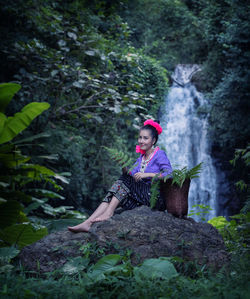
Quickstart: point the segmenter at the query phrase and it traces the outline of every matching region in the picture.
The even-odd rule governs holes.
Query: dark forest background
[[[19,83],[21,87],[5,110],[1,108],[0,121],[17,113],[26,105],[33,102],[47,102],[51,107],[34,119],[29,127],[7,143],[0,141],[0,228],[0,247],[18,245],[20,249],[51,231],[52,219],[73,218],[84,219],[84,213],[92,211],[104,196],[112,181],[119,176],[121,170],[109,157],[103,146],[111,147],[130,154],[132,159],[136,158],[135,147],[139,128],[146,118],[157,119],[171,83],[171,74],[177,64],[199,64],[202,69],[193,79],[199,91],[205,94],[209,104],[201,110],[209,115],[209,135],[212,145],[212,154],[221,168],[226,174],[238,203],[231,213],[240,215],[230,225],[231,233],[226,235],[230,249],[239,257],[239,249],[246,248],[246,236],[236,234],[246,221],[246,214],[249,210],[248,180],[249,162],[249,27],[250,11],[247,1],[233,0],[134,0],[108,1],[88,0],[15,0],[6,1],[0,0],[0,83]],[[47,225],[46,230],[40,229],[40,235],[35,237],[29,232],[28,243],[19,243],[13,235],[17,236],[28,221],[32,226]],[[217,282],[222,289],[225,279],[217,276],[211,288],[216,288]],[[197,268],[195,279],[203,276],[203,270]],[[12,251],[8,257],[9,261],[20,251]],[[228,286],[233,284],[233,274],[227,280]],[[53,229],[62,227],[59,222],[54,222]],[[192,277],[190,268],[185,270],[186,274]],[[206,282],[202,281],[202,290],[202,294]],[[243,267],[240,261],[236,267]]]
[[[57,160],[38,161],[58,172],[71,172],[70,184],[65,187],[63,192],[68,202],[76,207],[93,209],[103,196],[111,181],[119,172],[102,149],[102,145],[119,148],[133,153],[137,137],[137,130],[145,118],[150,117],[157,119],[157,113],[168,91],[170,74],[178,63],[199,63],[203,70],[196,77],[198,89],[205,93],[210,103],[209,107],[203,107],[210,115],[210,132],[214,153],[222,162],[222,166],[229,171],[232,183],[246,176],[241,164],[238,170],[228,163],[233,158],[235,149],[246,149],[249,139],[248,113],[249,109],[249,70],[248,66],[249,14],[244,1],[152,1],[148,0],[126,1],[38,1],[24,0],[20,1],[1,1],[1,60],[0,82],[18,82],[23,86],[7,109],[9,116],[20,110],[25,104],[34,101],[47,101],[52,107],[37,119],[18,138],[45,132],[51,137],[42,139],[43,147],[29,146],[23,150],[32,156],[54,154],[58,156]]]

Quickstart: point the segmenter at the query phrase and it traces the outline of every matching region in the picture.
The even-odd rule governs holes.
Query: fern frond
[[[163,178],[163,181],[165,182],[170,178],[172,177],[172,173],[167,175]]]
[[[202,169],[202,166],[203,162],[200,163],[191,169],[187,171],[187,172],[186,176],[191,179],[195,178],[195,176],[196,178],[198,174],[199,175]]]
[[[150,203],[150,207],[153,208],[154,208],[158,199],[160,192],[160,188],[159,190],[160,184],[160,180],[158,179],[160,174],[159,174],[155,176],[152,180],[150,192],[151,192]]]
[[[182,187],[185,180],[187,179],[191,179],[198,178],[201,171],[203,162],[200,163],[191,169],[188,169],[186,166],[181,169],[174,169],[171,174],[167,176],[163,179],[165,183],[167,179],[171,177],[173,179],[172,181],[172,185],[176,184],[177,186]]]
[[[122,167],[122,168],[130,166],[133,162],[132,158],[127,154],[122,151],[120,151],[114,148],[109,148],[105,146],[102,146],[108,153],[112,160],[113,159],[117,164],[118,162],[118,165]],[[134,168],[135,166],[131,167]]]
[[[122,165],[122,167],[127,167],[133,163],[132,157],[131,159],[130,157],[128,161],[127,159],[127,162]],[[134,168],[134,167],[133,166],[133,168]]]

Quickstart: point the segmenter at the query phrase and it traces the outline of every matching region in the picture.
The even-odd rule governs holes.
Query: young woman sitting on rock
[[[92,224],[96,222],[104,221],[112,217],[116,208],[120,206],[124,209],[129,210],[141,205],[145,205],[150,206],[150,191],[152,178],[157,174],[161,173],[160,176],[164,176],[169,174],[172,172],[172,168],[165,152],[154,146],[157,142],[159,133],[160,135],[162,131],[161,126],[156,122],[150,119],[144,122],[144,126],[140,129],[138,141],[139,145],[136,147],[136,151],[141,154],[137,160],[133,169],[130,173],[124,173],[112,186],[100,205],[88,219],[80,224],[72,227],[67,228],[72,232],[88,232]]]

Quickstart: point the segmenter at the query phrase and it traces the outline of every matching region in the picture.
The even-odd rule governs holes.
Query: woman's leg
[[[120,201],[114,196],[113,196],[106,210],[100,215],[95,217],[96,218],[92,221],[95,222],[99,222],[104,221],[112,217],[117,206],[119,205]]]
[[[72,227],[68,227],[68,231],[69,230],[73,232],[88,232],[93,222],[93,220],[103,214],[104,212],[108,207],[110,203],[106,202],[102,202],[90,217],[86,220],[78,225]]]

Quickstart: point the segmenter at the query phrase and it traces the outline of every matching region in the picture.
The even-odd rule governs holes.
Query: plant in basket
[[[158,180],[153,180],[151,191],[151,207],[155,206],[157,198],[156,193],[156,189],[160,190],[160,194],[163,198],[165,202],[167,211],[177,217],[182,218],[187,216],[188,208],[188,194],[191,180],[195,178],[199,177],[199,173],[201,172],[202,166],[202,162],[189,170],[186,166],[181,169],[174,169],[172,173],[162,179]]]

